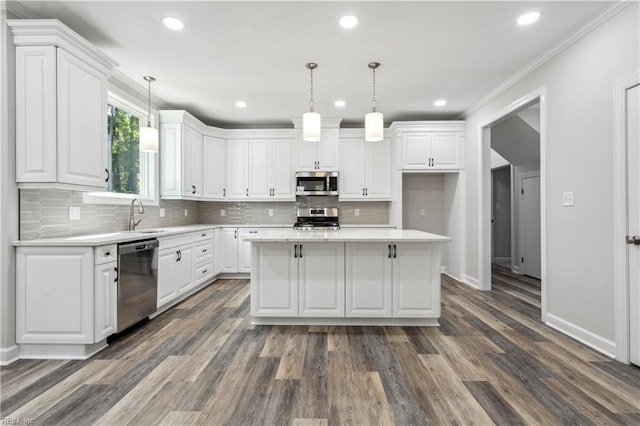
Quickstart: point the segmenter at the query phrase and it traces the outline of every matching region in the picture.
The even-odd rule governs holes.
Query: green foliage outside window
[[[108,105],[108,139],[110,150],[111,177],[109,181],[109,191],[120,193],[139,194],[140,190],[140,165],[139,142],[139,118],[112,105]]]

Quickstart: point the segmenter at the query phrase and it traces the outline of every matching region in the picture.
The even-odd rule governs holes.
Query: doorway
[[[519,270],[521,274],[540,279],[541,277],[541,235],[540,224],[541,220],[540,203],[540,177],[538,173],[521,175],[520,186],[520,208],[521,216],[519,237],[520,245],[520,265]]]
[[[640,366],[640,173],[638,169],[640,162],[640,107],[640,84],[628,89],[626,96],[626,117],[627,173],[627,205],[628,215],[627,232],[625,238],[628,247],[627,254],[628,267],[629,302],[629,308],[630,362]]]
[[[492,254],[491,258],[492,264],[500,266],[512,271],[512,234],[511,230],[512,226],[512,211],[511,207],[512,201],[512,180],[511,165],[507,165],[492,169]]]

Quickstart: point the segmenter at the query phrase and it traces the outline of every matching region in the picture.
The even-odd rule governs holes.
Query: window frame
[[[131,194],[112,192],[107,191],[83,193],[83,203],[90,204],[125,205],[129,204],[132,200],[137,198],[141,200],[144,205],[155,206],[159,206],[160,197],[159,196],[159,153],[140,152],[140,192],[146,194],[144,197],[139,194]],[[138,118],[140,123],[144,125],[147,121],[148,114],[147,111],[141,103],[135,102],[120,95],[109,89],[107,99],[109,104],[121,109]],[[153,109],[152,114],[150,118],[153,126],[154,117],[155,118]],[[147,195],[151,193],[153,197]]]

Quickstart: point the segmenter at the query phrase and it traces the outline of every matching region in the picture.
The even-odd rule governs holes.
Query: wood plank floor
[[[473,425],[640,424],[640,369],[612,361],[540,323],[540,286],[537,280],[512,274],[508,269],[496,267],[493,274],[493,292],[478,292],[443,275],[441,327],[312,327],[252,326],[249,313],[248,280],[221,280],[160,316],[127,332],[96,356],[86,361],[47,361],[21,360],[0,371],[2,424],[26,418],[43,425],[272,425],[403,425],[448,424]]]

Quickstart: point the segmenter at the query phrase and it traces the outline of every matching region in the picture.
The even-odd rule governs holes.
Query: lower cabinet
[[[94,293],[94,336],[95,340],[100,340],[105,338],[116,332],[117,326],[117,261],[105,264],[95,266]]]
[[[298,245],[298,272],[299,306],[298,315],[302,317],[345,317],[344,295],[345,281],[344,243],[305,243]]]
[[[222,228],[220,231],[220,249],[218,250],[220,254],[219,258],[220,264],[220,273],[235,273],[238,269],[238,261],[237,257],[238,245],[238,232],[237,228]]]
[[[174,299],[194,286],[193,273],[193,249],[191,244],[159,250],[158,259],[158,281],[157,306],[160,307]]]
[[[390,256],[391,244],[377,243],[346,243],[345,267],[346,283],[346,317],[391,317],[392,311],[392,260]]]
[[[298,269],[297,246],[291,243],[269,243],[265,244],[255,243],[252,248],[253,256],[251,283],[251,313],[255,316],[263,316],[294,317],[298,316]]]
[[[246,241],[244,237],[249,235],[258,233],[258,229],[244,228],[238,228],[237,237],[237,272],[242,273],[247,273],[251,272],[251,241]]]

